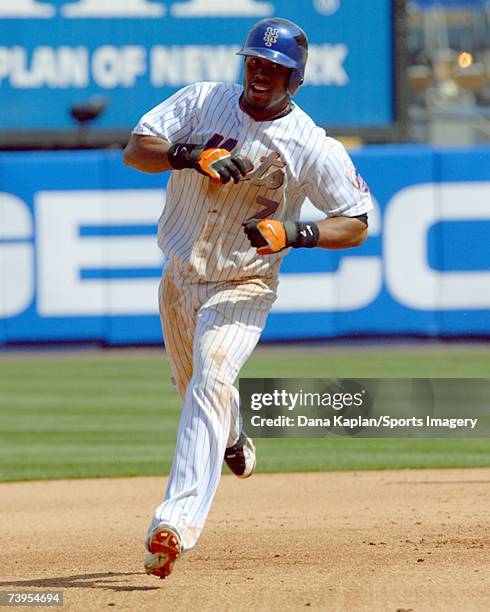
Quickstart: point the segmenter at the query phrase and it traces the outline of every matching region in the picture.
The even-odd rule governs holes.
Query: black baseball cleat
[[[247,437],[245,433],[241,432],[240,436],[235,445],[226,449],[225,451],[224,460],[231,471],[237,476],[241,478],[248,478],[253,474],[256,464],[256,459],[255,448],[251,439]]]

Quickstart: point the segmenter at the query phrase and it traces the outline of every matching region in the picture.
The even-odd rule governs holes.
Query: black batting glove
[[[285,221],[285,226],[287,238],[287,247],[300,248],[312,248],[317,246],[320,236],[320,232],[316,223],[312,222],[303,222]]]
[[[207,175],[211,176],[211,178],[225,184],[231,180],[236,184],[249,172],[253,169],[253,163],[247,158],[231,154],[225,154],[223,149],[205,149],[200,157],[198,170]]]
[[[172,168],[179,170],[189,168],[195,168],[200,156],[205,147],[201,145],[177,143],[170,146],[167,153],[168,161]]]
[[[291,221],[284,222],[272,219],[253,219],[243,223],[244,231],[253,247],[257,248],[260,255],[276,253],[289,247],[298,248],[312,248],[317,245],[319,238],[319,231],[318,226],[314,223],[306,223]]]
[[[215,182],[228,183],[231,179],[236,184],[249,172],[253,169],[253,164],[248,158],[233,154],[229,151],[225,149],[215,148],[206,148],[201,145],[197,145],[180,143],[176,143],[169,148],[167,155],[170,165],[175,169],[191,168],[210,178]]]

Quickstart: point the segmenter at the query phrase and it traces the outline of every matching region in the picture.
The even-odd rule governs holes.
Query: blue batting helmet
[[[280,18],[261,19],[250,31],[244,44],[238,55],[258,57],[287,67],[292,69],[288,89],[289,95],[294,95],[304,80],[304,74],[308,51],[308,41],[305,33],[299,26],[288,20]]]

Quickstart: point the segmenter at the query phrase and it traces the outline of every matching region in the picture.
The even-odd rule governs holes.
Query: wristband
[[[177,143],[170,146],[167,153],[168,162],[173,169],[179,170],[187,168],[195,168],[201,154],[205,147],[201,145],[181,143]]]
[[[301,248],[312,248],[317,246],[320,236],[319,228],[315,222],[303,222],[287,221],[283,223],[286,234],[286,247]]]

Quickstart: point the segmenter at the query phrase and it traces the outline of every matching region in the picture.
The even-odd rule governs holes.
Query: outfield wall
[[[359,335],[490,336],[490,147],[444,150],[420,146],[374,146],[351,152],[353,159],[375,196],[376,209],[370,216],[370,235],[365,245],[349,251],[299,250],[291,252],[283,262],[279,297],[270,316],[262,339],[281,340]],[[22,342],[66,341],[100,341],[108,344],[157,343],[161,338],[156,295],[163,259],[156,246],[156,223],[163,205],[167,175],[145,175],[123,165],[120,152],[82,152],[0,153],[0,345]],[[314,219],[317,211],[307,204],[304,209],[304,218]]]

